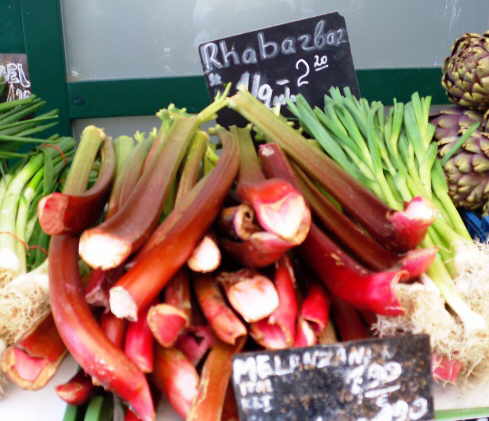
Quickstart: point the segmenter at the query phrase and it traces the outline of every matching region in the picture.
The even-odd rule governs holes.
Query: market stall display
[[[68,353],[78,366],[74,376],[56,387],[57,396],[68,404],[64,419],[106,420],[124,412],[124,420],[154,420],[158,405],[166,401],[183,420],[230,420],[243,413],[242,400],[234,401],[232,357],[248,352],[270,352],[325,345],[376,337],[428,335],[432,353],[417,354],[431,375],[424,376],[423,389],[430,390],[432,380],[462,388],[486,378],[489,335],[487,244],[473,240],[459,210],[488,211],[488,150],[487,35],[468,34],[458,40],[444,68],[443,85],[457,106],[433,114],[430,99],[413,92],[409,103],[394,102],[393,107],[354,96],[348,87],[324,89],[324,102],[316,107],[300,94],[284,99],[288,113],[266,106],[243,86],[225,86],[208,106],[195,114],[171,104],[157,113],[161,124],[151,132],[113,138],[100,127],[87,126],[78,140],[57,136],[36,138],[55,123],[56,111],[33,115],[44,103],[35,96],[0,104],[1,205],[0,222],[0,367],[9,381],[29,391],[43,388],[53,377]],[[430,399],[414,409],[404,402],[377,404],[379,411],[368,416],[428,419],[433,409]],[[221,111],[238,113],[246,124],[213,124]],[[362,380],[377,380],[370,370]]]

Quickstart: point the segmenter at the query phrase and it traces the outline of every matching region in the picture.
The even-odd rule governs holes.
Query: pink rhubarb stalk
[[[403,313],[399,301],[394,292],[393,287],[395,283],[408,277],[408,272],[401,270],[389,270],[381,272],[370,272],[348,255],[323,232],[313,224],[307,238],[300,248],[300,253],[306,262],[330,291],[334,295],[341,298],[360,309],[371,310],[378,314],[395,316]]]
[[[224,199],[230,188],[238,169],[239,159],[239,154],[237,142],[229,133],[221,130],[220,133],[224,149],[217,165],[206,178],[202,186],[196,185],[199,191],[192,202],[181,213],[177,221],[173,227],[157,246],[149,250],[137,259],[136,263],[117,283],[111,290],[110,297],[110,303],[111,311],[119,317],[136,319],[138,309],[147,306],[158,295],[161,290],[187,260],[218,214]],[[174,212],[180,212],[176,208]]]
[[[251,327],[251,335],[255,341],[267,349],[282,349],[292,347],[294,343],[296,334],[296,322],[298,309],[296,283],[294,272],[289,258],[285,255],[276,263],[274,281],[279,297],[279,307],[268,317],[252,324]]]
[[[137,321],[128,323],[125,339],[124,350],[125,353],[143,373],[149,373],[153,371],[154,361],[154,354],[155,340],[147,321],[148,309],[140,310]]]
[[[62,400],[71,405],[81,405],[87,402],[91,395],[94,388],[91,378],[82,371],[84,370],[79,370],[69,381],[63,384],[56,386],[56,393]]]
[[[115,168],[115,156],[113,148],[112,141],[101,132],[97,132],[99,136],[104,136],[104,140],[101,153],[102,159],[101,167],[97,181],[91,188],[81,195],[73,195],[57,192],[49,194],[40,200],[38,206],[38,214],[39,222],[43,231],[50,235],[69,234],[79,233],[88,226],[92,225],[96,222],[105,203],[111,186]]]
[[[257,127],[266,137],[279,144],[289,156],[300,165],[302,169],[317,180],[343,207],[356,220],[381,244],[397,252],[404,252],[417,246],[426,233],[427,228],[433,220],[433,207],[418,197],[406,206],[404,211],[396,212],[387,206],[349,174],[340,168],[336,163],[320,150],[311,145],[306,138],[280,118],[243,88],[238,88],[239,92],[227,100],[229,105]]]
[[[240,168],[237,193],[241,200],[252,207],[259,223],[263,229],[294,245],[300,244],[306,237],[310,226],[311,218],[310,212],[301,194],[289,182],[277,178],[265,179],[259,163],[255,148],[249,129],[233,127],[231,129],[240,140]]]
[[[201,309],[217,337],[227,344],[235,344],[237,340],[247,334],[247,329],[233,311],[228,307],[220,290],[217,281],[210,275],[201,274],[196,276],[194,282],[194,288]]]
[[[204,356],[215,343],[216,341],[215,335],[210,327],[206,325],[194,325],[185,330],[182,335],[179,336],[175,346],[184,353],[193,365],[198,365]]]
[[[102,307],[105,309],[109,309],[109,290],[117,280],[123,274],[124,270],[121,266],[120,268],[111,269],[106,271],[99,269],[92,270],[89,275],[85,292],[85,297],[88,304],[97,307]]]
[[[110,312],[106,312],[108,313],[103,313],[100,319],[100,325],[106,337],[118,348],[122,348],[123,346],[127,328],[128,320],[118,318]]]
[[[195,367],[182,352],[174,348],[166,348],[158,347],[156,354],[155,367],[153,378],[157,387],[166,397],[168,401],[174,409],[182,418],[186,419],[190,412],[192,405],[198,394],[199,376]]]
[[[311,346],[316,344],[329,322],[329,299],[323,287],[316,282],[311,282],[308,286],[307,294],[302,304],[297,323],[297,330],[295,342],[295,346]]]
[[[270,279],[256,271],[248,269],[242,269],[235,272],[223,272],[217,277],[217,281],[222,285],[226,294],[228,300],[232,306],[243,318],[248,323],[255,322],[265,318],[272,314],[277,308],[279,304],[279,299],[277,291]]]
[[[7,374],[11,381],[23,389],[32,390],[37,390],[45,386],[50,379],[54,376],[59,365],[66,354],[66,348],[61,339],[58,333],[52,316],[48,315],[43,321],[22,339],[15,344],[7,348],[1,356],[1,368],[3,372]]]

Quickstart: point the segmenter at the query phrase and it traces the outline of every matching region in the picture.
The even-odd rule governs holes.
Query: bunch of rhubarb
[[[4,353],[4,368],[21,388],[40,388],[49,380],[68,351],[80,366],[77,373],[66,383],[57,387],[57,394],[70,405],[69,411],[95,400],[102,386],[123,401],[126,419],[154,420],[158,401],[165,398],[183,419],[216,421],[237,419],[230,380],[232,354],[259,349],[275,350],[369,337],[375,320],[408,320],[414,314],[404,292],[426,287],[420,279],[440,264],[447,265],[438,243],[431,241],[432,232],[449,234],[437,220],[438,213],[430,198],[423,195],[377,197],[394,185],[394,180],[380,175],[380,182],[373,182],[373,173],[364,174],[370,160],[355,161],[362,168],[342,168],[329,156],[349,156],[341,146],[333,146],[329,155],[244,90],[229,98],[226,91],[197,115],[171,105],[158,113],[162,125],[150,133],[112,139],[93,125],[85,129],[61,191],[45,195],[38,203],[39,226],[51,237],[48,259],[51,315]],[[202,127],[227,105],[236,110],[251,123],[248,127]],[[436,351],[436,375],[442,379],[460,370],[446,354]],[[456,301],[453,311],[465,310],[457,294],[437,283],[441,292]],[[375,137],[366,121],[363,130]],[[42,347],[49,341],[57,346]],[[379,118],[377,111],[368,118]]]

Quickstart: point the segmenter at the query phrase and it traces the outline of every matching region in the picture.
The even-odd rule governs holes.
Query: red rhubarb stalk
[[[100,319],[100,325],[107,338],[118,348],[122,348],[123,346],[126,333],[127,325],[127,320],[118,318],[110,312],[106,312],[108,313],[103,313]]]
[[[199,380],[199,376],[195,367],[182,352],[174,348],[166,348],[158,347],[156,354],[155,367],[153,378],[157,387],[166,397],[168,401],[175,410],[182,418],[186,419],[189,415],[192,404],[198,393]]]
[[[433,208],[425,200],[424,204],[417,198],[415,202],[415,213],[409,203],[404,211],[396,212],[387,206],[349,174],[340,168],[336,163],[320,150],[311,145],[298,131],[291,127],[242,87],[236,95],[228,99],[229,105],[256,126],[270,139],[280,145],[288,155],[292,157],[310,176],[318,180],[329,193],[381,244],[397,252],[404,252],[417,246],[426,233],[427,227],[433,220]]]
[[[378,314],[395,316],[403,313],[398,299],[393,290],[393,285],[397,282],[408,277],[408,273],[402,270],[389,270],[381,272],[370,272],[343,251],[339,246],[317,227],[314,223],[307,238],[300,247],[301,254],[307,263],[330,291],[334,295],[338,296],[356,307],[373,311]]]
[[[102,160],[101,167],[97,181],[91,188],[81,195],[73,195],[57,192],[49,194],[40,200],[38,206],[38,216],[41,227],[47,234],[51,235],[80,233],[85,227],[94,224],[97,220],[104,205],[110,189],[115,169],[115,157],[112,142],[99,128],[92,131],[84,132],[104,140],[101,152]],[[99,140],[96,137],[94,143]]]
[[[207,357],[202,370],[201,379],[198,390],[198,394],[192,405],[190,413],[186,419],[188,421],[220,421],[232,371],[232,359],[233,355],[240,351],[245,342],[244,339],[232,346],[221,342],[216,343]]]
[[[246,335],[247,331],[244,325],[226,303],[216,280],[211,275],[200,274],[195,277],[194,282],[194,289],[201,309],[217,337],[226,343],[231,344],[235,344],[238,339]]]
[[[285,255],[276,264],[274,281],[279,297],[279,306],[270,316],[251,325],[251,334],[255,341],[267,349],[283,349],[293,346],[295,338],[296,328],[296,323],[298,308],[295,275],[289,258]]]
[[[357,310],[352,306],[346,302],[336,297],[332,297],[332,312],[331,312],[337,332],[342,341],[358,340],[367,338],[371,336],[367,327],[366,326]]]
[[[221,417],[221,421],[239,421],[238,409],[237,407],[236,400],[232,384],[230,382],[227,389],[224,403]]]
[[[299,189],[303,194],[321,223],[328,230],[349,250],[371,269],[380,270],[390,268],[396,265],[407,271],[413,278],[418,276],[430,266],[436,256],[436,248],[410,250],[404,257],[385,248],[351,221],[348,217],[337,209],[331,202],[304,173],[298,166],[295,172],[283,151],[277,144],[268,144],[260,146],[259,153],[264,170],[268,176],[284,178]]]
[[[83,372],[83,370],[79,370],[69,381],[63,384],[56,386],[56,393],[62,400],[71,405],[81,405],[88,401],[92,393],[94,386],[90,377]]]
[[[217,277],[217,281],[222,285],[226,294],[227,298],[234,310],[240,314],[246,322],[250,323],[258,321],[271,315],[277,308],[279,304],[279,297],[276,288],[269,278],[254,270],[246,269],[242,269],[234,272],[223,272]]]
[[[196,272],[206,273],[214,271],[218,268],[221,262],[221,253],[215,237],[213,234],[207,234],[195,248],[187,262],[188,267],[193,271]]]
[[[138,309],[147,306],[154,299],[169,280],[188,259],[196,246],[216,217],[238,170],[239,154],[236,140],[224,130],[220,132],[224,147],[222,155],[217,165],[206,178],[202,186],[196,185],[199,191],[194,200],[182,211],[181,216],[170,231],[159,244],[138,258],[136,264],[117,282],[116,286],[111,289],[110,302],[111,311],[119,317],[136,319]]]
[[[223,238],[220,240],[220,244],[225,251],[235,260],[245,266],[251,268],[262,268],[271,265],[280,259],[291,247],[290,242],[284,240],[272,233],[261,231],[252,234],[247,240],[241,241],[236,241]]]
[[[111,269],[106,271],[99,269],[93,269],[88,277],[87,285],[85,291],[86,302],[92,306],[108,309],[109,305],[109,290],[116,281],[123,274],[124,270],[121,266],[120,268]]]
[[[316,282],[309,282],[307,294],[302,304],[297,323],[297,330],[295,342],[295,346],[311,346],[317,343],[319,338],[329,322],[329,299],[323,287]]]
[[[157,224],[171,185],[198,123],[196,116],[184,118],[176,118],[169,132],[168,137],[153,166],[142,175],[128,198],[115,214],[96,227],[85,231],[80,240],[80,254],[84,261],[94,268],[108,269],[118,266],[125,261],[127,257],[139,248],[149,236]]]
[[[22,339],[15,344],[7,348],[3,353],[1,357],[1,367],[3,372],[7,374],[10,379],[21,388],[29,390],[37,390],[45,386],[50,379],[54,376],[59,365],[66,354],[66,348],[61,339],[58,333],[52,316],[48,315],[43,321]]]
[[[127,408],[125,408],[124,415],[124,421],[141,421],[141,420],[131,409]]]
[[[100,384],[117,394],[131,406],[143,421],[149,421],[155,418],[152,398],[144,374],[126,357],[124,353],[109,341],[93,316],[85,299],[78,266],[78,239],[68,236],[54,236],[51,240],[49,255],[50,292],[52,313],[60,335],[71,354],[81,367]]]
[[[233,131],[240,140],[240,168],[237,192],[239,197],[253,208],[260,225],[267,231],[294,245],[300,244],[306,237],[310,226],[311,218],[309,210],[302,195],[287,181],[277,178],[265,179],[259,163],[255,148],[249,129],[232,127]]]
[[[153,371],[154,361],[154,350],[155,344],[154,337],[147,321],[148,309],[140,310],[137,321],[128,323],[125,339],[124,350],[125,353],[143,373],[149,373]]]
[[[204,356],[215,343],[216,339],[211,328],[206,325],[194,325],[185,330],[185,331],[178,339],[176,343],[176,347],[183,352],[192,363],[194,365],[198,365]]]
[[[219,228],[229,237],[238,240],[248,240],[252,234],[261,231],[261,228],[256,224],[253,210],[248,204],[241,203],[241,204],[223,209],[219,219]]]
[[[184,115],[184,113],[174,113],[172,125],[167,133],[162,128],[160,137],[165,136],[163,145],[153,158],[149,157],[153,162],[147,166],[131,194],[125,202],[115,214],[97,227],[84,232],[80,240],[80,256],[92,267],[107,269],[118,266],[130,255],[143,245],[157,225],[167,197],[175,179],[177,171],[194,136],[200,124],[214,118],[216,112],[226,104],[225,97],[218,96],[213,103],[196,115]]]

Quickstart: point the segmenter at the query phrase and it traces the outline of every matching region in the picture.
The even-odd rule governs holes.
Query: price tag
[[[233,385],[241,421],[408,421],[431,420],[434,416],[432,391],[431,352],[428,335],[407,335],[397,337],[346,342],[335,344],[268,352],[241,353],[233,357]]]
[[[10,101],[29,97],[32,93],[31,88],[31,83],[29,77],[27,62],[27,54],[0,54],[0,76],[6,81],[7,85],[2,94],[0,99]]]
[[[239,83],[246,86],[253,95],[270,107],[285,104],[289,99],[294,100],[295,96],[300,93],[313,105],[322,106],[324,94],[332,86],[342,87],[349,86],[355,95],[359,95],[358,83],[353,63],[345,20],[341,15],[337,12],[280,25],[204,43],[199,46],[199,52],[205,78],[212,98],[224,88],[225,84],[231,82],[234,90]]]

